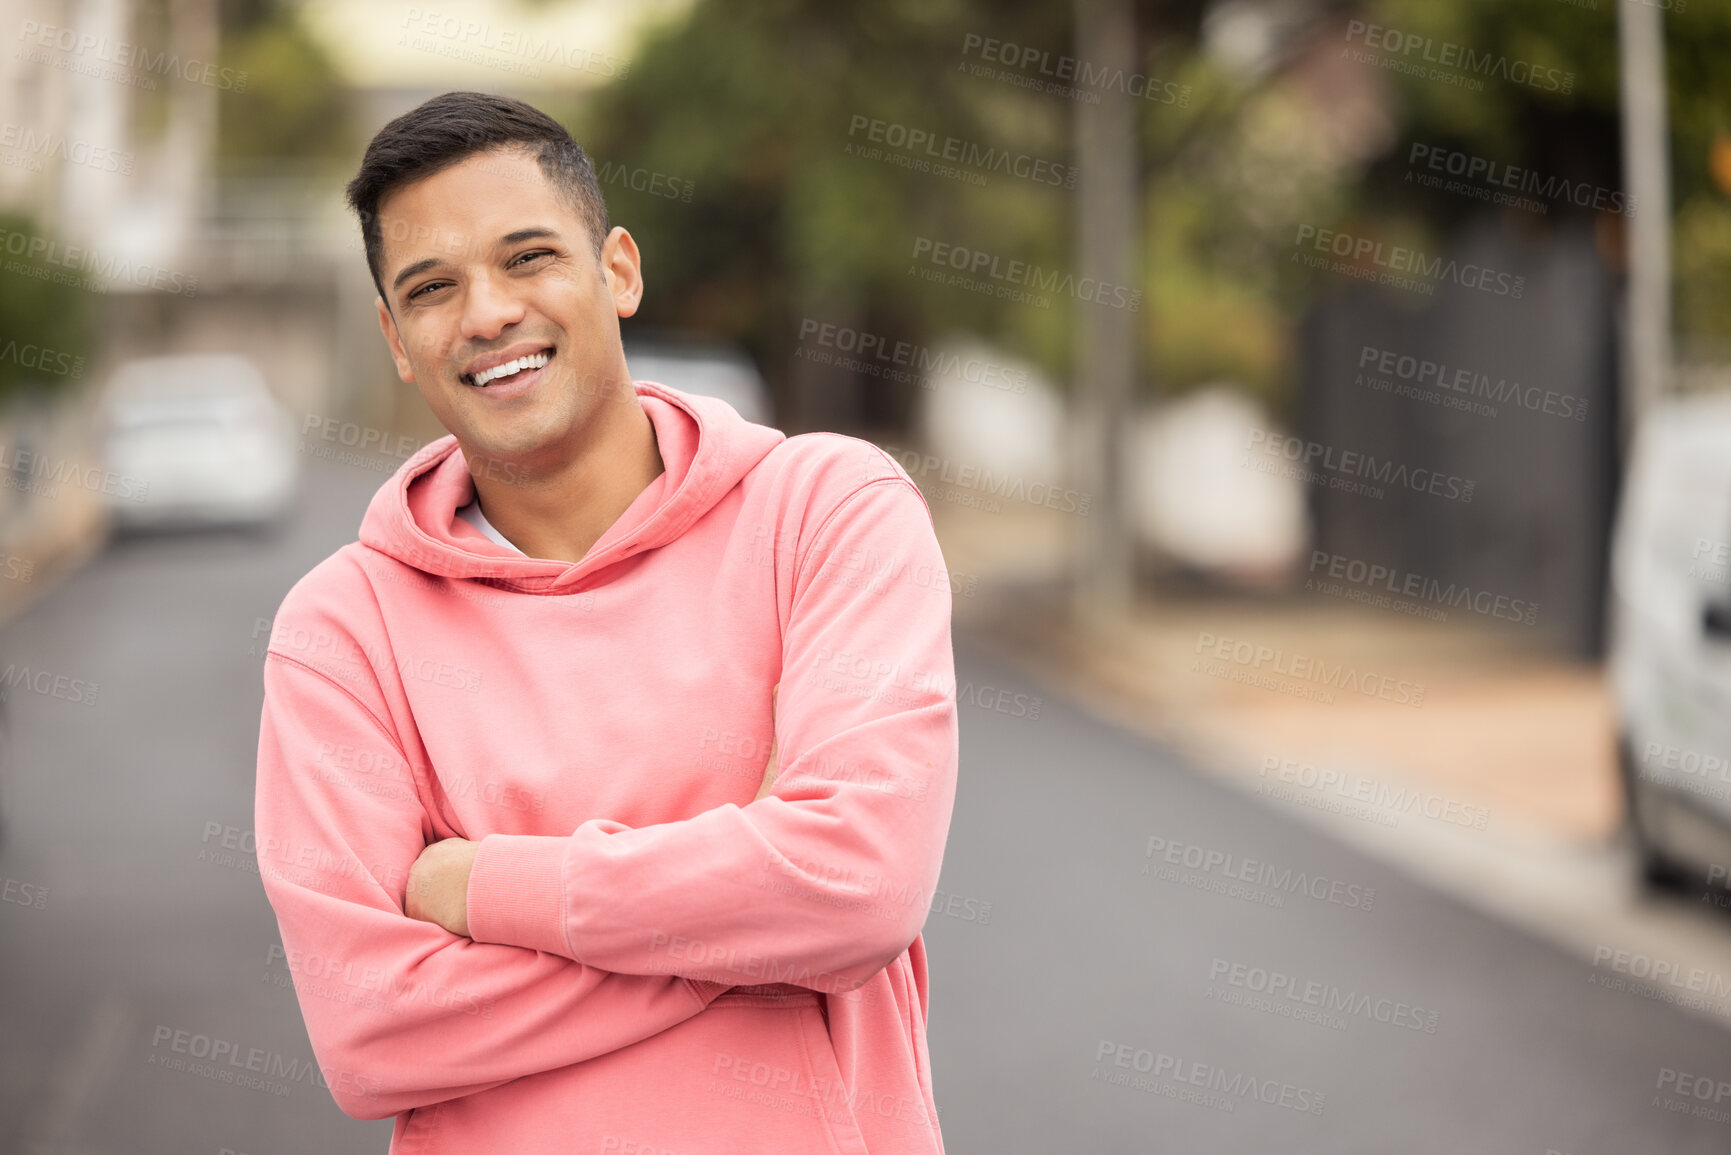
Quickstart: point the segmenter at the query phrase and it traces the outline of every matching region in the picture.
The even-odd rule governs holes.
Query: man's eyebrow
[[[503,246],[513,245],[532,239],[547,238],[558,239],[559,235],[555,230],[544,226],[532,226],[514,231],[502,237],[498,243]],[[441,261],[437,258],[425,258],[406,267],[394,279],[392,285],[393,291],[397,289],[408,279],[437,266]]]
[[[394,278],[392,285],[393,291],[400,288],[403,282],[412,277],[437,266],[440,262],[438,258],[425,258],[406,267]]]
[[[501,238],[499,244],[509,246],[528,240],[542,238],[550,238],[557,239],[559,235],[555,230],[544,226],[532,226],[517,230]]]

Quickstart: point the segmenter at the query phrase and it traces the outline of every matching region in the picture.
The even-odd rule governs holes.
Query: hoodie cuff
[[[517,946],[573,958],[564,934],[562,863],[570,839],[560,837],[489,834],[482,839],[472,866],[467,892],[468,935],[473,941]]]

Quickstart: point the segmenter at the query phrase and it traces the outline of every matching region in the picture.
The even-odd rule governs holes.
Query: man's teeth
[[[484,386],[495,380],[512,375],[526,369],[537,369],[545,366],[551,360],[547,353],[538,353],[518,358],[475,374],[474,381],[477,386]]]

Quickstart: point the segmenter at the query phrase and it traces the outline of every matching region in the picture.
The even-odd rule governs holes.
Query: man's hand
[[[776,700],[779,689],[779,684],[772,689],[772,742],[763,778],[759,789],[753,801],[759,800],[770,793],[779,771],[778,762],[778,744],[774,736],[774,723]]]
[[[449,838],[429,845],[420,854],[409,871],[404,912],[412,919],[434,923],[459,936],[468,937],[466,893],[479,843],[461,838]]]

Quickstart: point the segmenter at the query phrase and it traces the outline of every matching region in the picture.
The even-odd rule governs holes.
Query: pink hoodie
[[[922,929],[946,841],[958,760],[948,578],[921,494],[889,456],[866,442],[826,433],[793,437],[746,422],[723,402],[637,382],[666,469],[577,564],[524,557],[493,543],[454,514],[474,493],[466,460],[450,436],[418,451],[372,499],[359,535],[296,584],[276,614],[266,665],[256,801],[258,856],[314,1051],[338,1106],[359,1119],[397,1115],[391,1152],[920,1155],[942,1152],[926,1044],[927,984]],[[425,845],[453,835],[481,841],[468,893],[471,941],[403,914],[407,872]],[[772,739],[771,687],[781,770],[770,795],[754,802]]]

